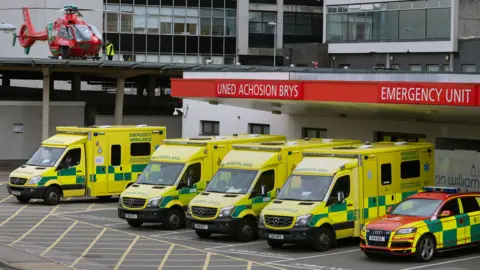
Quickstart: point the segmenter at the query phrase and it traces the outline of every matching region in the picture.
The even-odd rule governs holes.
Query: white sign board
[[[480,153],[472,150],[443,150],[435,149],[435,182],[436,186],[451,187],[457,187],[464,191],[480,191]]]

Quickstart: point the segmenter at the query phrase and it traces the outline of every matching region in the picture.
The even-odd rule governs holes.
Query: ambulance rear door
[[[377,181],[378,189],[378,213],[380,217],[386,214],[388,206],[394,206],[398,200],[396,192],[399,190],[399,183],[395,183],[394,180],[393,175],[399,175],[398,166],[392,166],[399,163],[394,161],[397,156],[391,153],[385,153],[377,155],[378,173],[378,183]]]
[[[362,211],[361,215],[363,224],[368,221],[377,217],[378,217],[378,205],[379,201],[378,194],[378,174],[377,160],[375,156],[366,156],[362,155],[363,171],[363,200],[360,201],[363,203]]]

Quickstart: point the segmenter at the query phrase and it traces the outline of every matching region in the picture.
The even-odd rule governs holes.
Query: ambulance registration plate
[[[383,241],[381,242],[385,241],[385,237],[377,236],[369,236],[369,239],[367,240],[372,241]]]
[[[269,234],[268,237],[269,239],[273,239],[280,240],[284,238],[284,236],[280,234]]]
[[[208,225],[202,224],[196,224],[194,225],[195,229],[201,229],[206,230],[208,229]]]
[[[136,214],[132,214],[126,213],[125,216],[125,218],[130,219],[137,219],[137,215]]]
[[[19,191],[12,191],[11,194],[15,196],[20,196],[21,194],[21,192]]]

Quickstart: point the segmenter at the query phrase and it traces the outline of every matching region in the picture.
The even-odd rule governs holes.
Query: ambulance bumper
[[[230,235],[235,234],[240,223],[241,219],[227,218],[219,218],[215,220],[199,220],[194,218],[190,215],[187,215],[187,228],[213,233],[222,234],[226,234]]]
[[[7,187],[8,193],[14,196],[15,196],[34,199],[43,199],[44,194],[47,187],[42,186],[36,187],[26,187],[16,186],[8,184]]]
[[[313,236],[314,228],[308,227],[296,227],[286,230],[274,230],[266,228],[264,225],[259,225],[259,235],[261,239],[275,240],[276,241],[286,243],[303,243],[310,242],[311,236]]]
[[[414,254],[414,250],[412,244],[412,242],[408,241],[395,241],[391,242],[389,246],[386,247],[382,246],[373,246],[367,244],[364,238],[360,238],[360,248],[364,253],[369,254],[387,255],[402,256],[408,256]]]
[[[152,223],[162,223],[164,222],[167,215],[167,213],[168,209],[159,208],[155,208],[149,209],[149,208],[138,210],[132,210],[126,209],[122,207],[118,207],[118,217],[122,219],[128,219],[135,220]]]

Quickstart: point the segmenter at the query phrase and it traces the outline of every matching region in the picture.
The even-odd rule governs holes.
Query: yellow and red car
[[[460,193],[460,189],[448,187],[425,187],[424,191],[408,197],[389,210],[386,215],[366,223],[361,232],[360,239],[360,248],[367,256],[372,257],[382,254],[399,255],[407,256],[412,255],[417,260],[423,262],[430,261],[437,251],[443,251],[460,248],[472,245],[480,244],[480,192]]]

